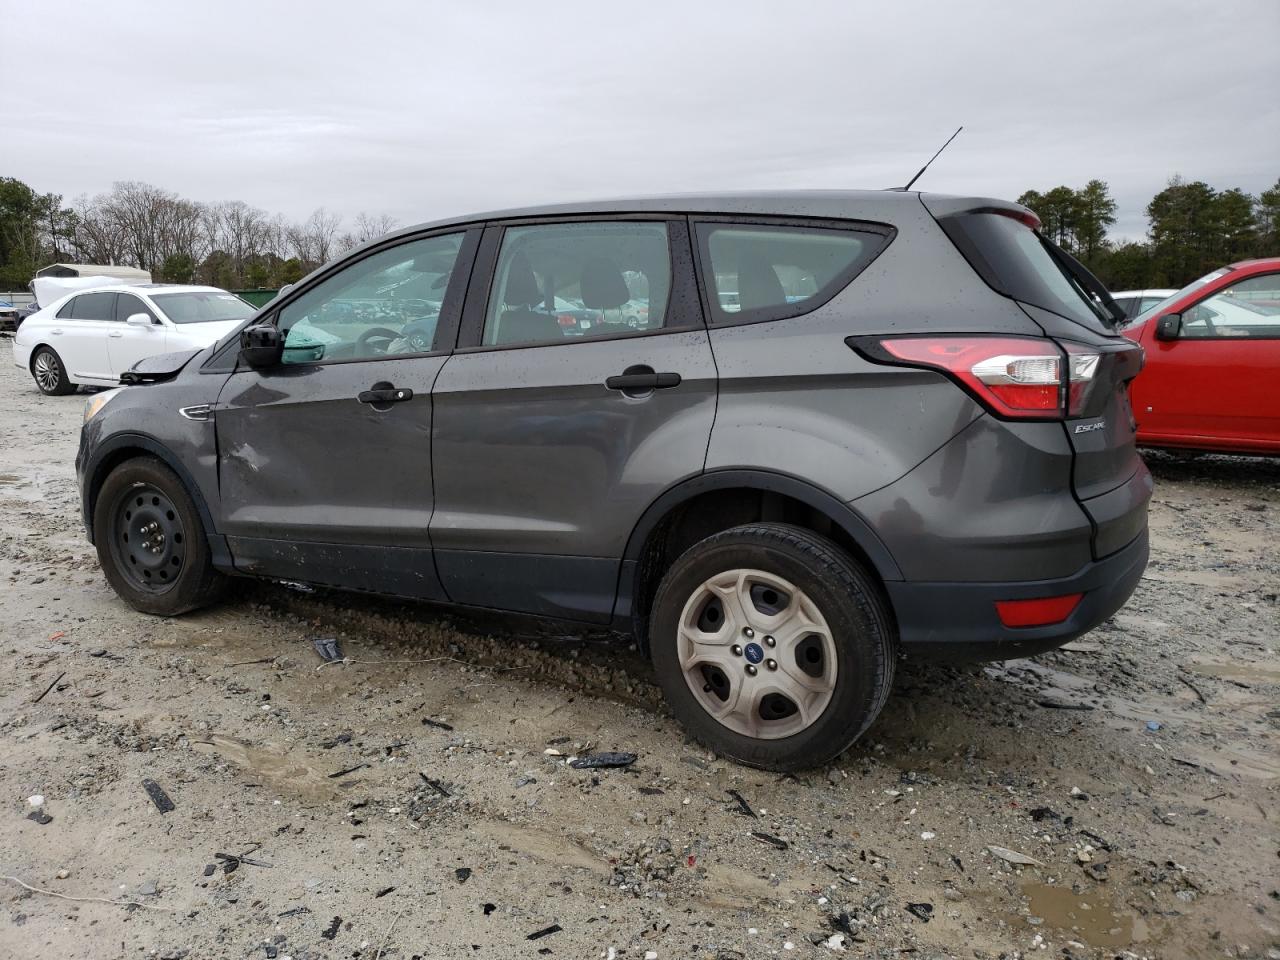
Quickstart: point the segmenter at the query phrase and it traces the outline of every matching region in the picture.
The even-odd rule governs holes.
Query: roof
[[[54,263],[42,268],[36,272],[35,277],[98,276],[113,277],[130,280],[139,280],[151,282],[151,272],[137,268],[124,266],[66,263]]]

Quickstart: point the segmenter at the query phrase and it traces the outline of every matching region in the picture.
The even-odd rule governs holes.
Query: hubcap
[[[802,732],[818,719],[831,701],[837,677],[837,662],[833,634],[815,603],[800,589],[780,577],[759,570],[735,569],[716,575],[697,588],[684,606],[679,622],[678,657],[686,682],[701,706],[721,724],[739,734],[758,739],[776,739]]]
[[[162,593],[172,588],[179,578],[185,562],[185,531],[179,514],[173,503],[162,491],[148,484],[139,484],[124,494],[115,507],[112,529],[113,533],[111,548],[118,567],[137,588],[150,593]]]
[[[35,359],[34,370],[35,378],[39,386],[46,391],[51,391],[57,388],[60,377],[59,365],[53,355],[47,352],[43,352]]]

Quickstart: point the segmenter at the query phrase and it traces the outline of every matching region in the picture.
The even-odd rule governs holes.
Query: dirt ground
[[[735,766],[690,743],[662,706],[645,661],[614,639],[543,624],[246,582],[221,606],[172,621],[131,612],[109,590],[81,530],[73,464],[84,397],[42,398],[0,341],[0,648],[6,662],[0,699],[0,956],[100,958],[566,958],[945,957],[1280,957],[1280,549],[1280,461],[1154,456],[1153,562],[1127,609],[1068,649],[1031,660],[958,668],[901,663],[893,698],[869,734],[833,767],[790,778]],[[630,769],[574,770],[566,761],[595,749],[636,752]],[[312,637],[337,637],[351,663],[321,666]],[[162,814],[143,787],[155,780],[175,807]]]

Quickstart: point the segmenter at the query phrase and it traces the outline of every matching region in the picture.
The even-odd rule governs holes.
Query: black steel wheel
[[[136,610],[161,615],[175,615],[209,603],[217,596],[227,579],[213,568],[209,548],[196,504],[175,473],[156,458],[142,457],[122,463],[107,476],[97,497],[93,520],[95,545],[105,574],[115,591]]]

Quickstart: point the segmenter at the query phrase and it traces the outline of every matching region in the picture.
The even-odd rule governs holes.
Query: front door
[[[452,601],[600,622],[611,617],[625,544],[642,512],[667,488],[702,471],[715,408],[716,375],[691,269],[691,250],[684,220],[640,219],[517,224],[486,229],[457,348],[436,382],[433,457],[437,500],[430,530],[443,585]]]
[[[112,380],[107,344],[109,334],[117,328],[114,319],[115,302],[118,295],[114,292],[82,293],[72,301],[69,321],[59,327],[63,332],[55,345],[71,378],[78,381],[87,379],[105,381]]]
[[[1251,276],[1219,289],[1183,311],[1181,334],[1177,340],[1160,341],[1151,336],[1143,338],[1149,359],[1134,389],[1141,435],[1143,440],[1266,452],[1280,449],[1280,391],[1274,389],[1280,364],[1280,273]],[[1146,326],[1154,333],[1154,319]]]
[[[427,599],[442,599],[431,553],[429,524],[433,503],[431,440],[432,388],[454,337],[474,244],[463,231],[405,241],[363,254],[294,294],[276,313],[276,323],[286,335],[283,362],[271,369],[253,370],[240,365],[224,386],[214,413],[219,445],[222,525],[237,567],[255,574]]]
[[[167,328],[155,318],[155,312],[137,296],[123,292],[116,295],[114,326],[108,333],[106,343],[111,376],[116,379],[141,359],[164,353]],[[147,315],[151,321],[147,326],[127,324],[127,317],[139,313]]]

